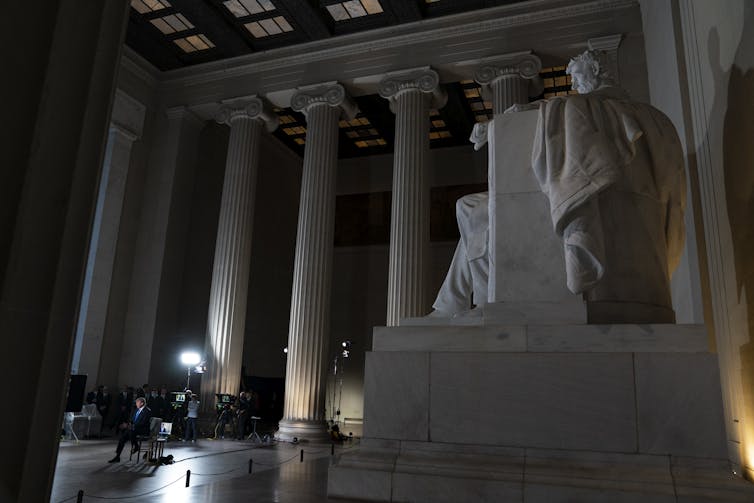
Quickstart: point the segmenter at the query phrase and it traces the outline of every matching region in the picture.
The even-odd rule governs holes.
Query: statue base
[[[459,496],[472,501],[637,501],[673,501],[678,491],[702,498],[693,501],[728,501],[727,491],[754,491],[750,485],[730,478],[717,358],[709,353],[705,328],[697,325],[529,325],[490,326],[407,326],[374,328],[373,351],[366,354],[364,436],[360,451],[342,455],[329,471],[328,496],[379,501],[458,501]]]

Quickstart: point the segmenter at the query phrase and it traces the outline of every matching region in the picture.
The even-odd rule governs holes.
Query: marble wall
[[[641,2],[648,48],[647,57],[653,104],[664,110],[680,126],[686,145],[698,254],[702,299],[694,302],[704,306],[704,317],[719,357],[730,459],[743,467],[744,476],[754,478],[754,355],[754,293],[754,241],[750,223],[754,198],[754,176],[750,167],[754,152],[752,144],[752,92],[754,85],[754,5],[743,0],[731,0],[715,3],[693,0],[681,2]],[[690,291],[695,291],[691,274]]]

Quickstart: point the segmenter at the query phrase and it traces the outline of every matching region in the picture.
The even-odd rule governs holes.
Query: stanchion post
[[[187,487],[187,489],[190,485],[190,481],[191,471],[189,470],[187,470],[186,475],[186,480],[185,487]]]
[[[301,449],[300,454],[300,462],[303,462],[304,455],[304,451],[305,450]]]
[[[253,464],[253,460],[251,457],[249,460],[248,471],[248,473],[251,474],[252,472]]]
[[[84,492],[83,490],[79,490],[77,494],[77,503],[81,503],[83,502]]]
[[[333,442],[331,445],[331,455],[334,456],[335,454],[335,445]]]

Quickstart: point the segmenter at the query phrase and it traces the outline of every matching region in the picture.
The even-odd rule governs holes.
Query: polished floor
[[[128,460],[128,445],[121,458],[121,463],[108,464],[108,460],[113,457],[116,443],[114,439],[73,441],[63,441],[60,446],[51,499],[52,503],[75,502],[79,491],[84,493],[83,501],[136,502],[141,501],[175,503],[252,501],[256,502],[301,503],[345,502],[345,500],[329,500],[326,494],[328,465],[332,462],[331,445],[275,443],[264,445],[245,441],[200,439],[197,443],[169,441],[164,452],[174,456],[174,464],[160,466]],[[358,440],[335,448],[336,454],[348,449],[358,449]],[[186,487],[187,471],[191,471],[188,488]],[[250,459],[252,471],[249,475]]]

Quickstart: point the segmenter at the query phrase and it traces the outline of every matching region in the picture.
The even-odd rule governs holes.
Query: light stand
[[[333,360],[333,383],[331,403],[331,411],[332,411],[330,419],[332,423],[340,423],[341,406],[342,402],[343,377],[345,360],[349,358],[352,344],[350,340],[348,340],[341,343],[342,350],[337,354],[335,356]],[[338,395],[337,408],[335,403],[336,399],[336,391]]]
[[[195,352],[185,352],[181,354],[181,361],[187,368],[187,377],[186,390],[190,389],[190,384],[191,372],[192,368],[200,364],[201,358],[199,354]]]

